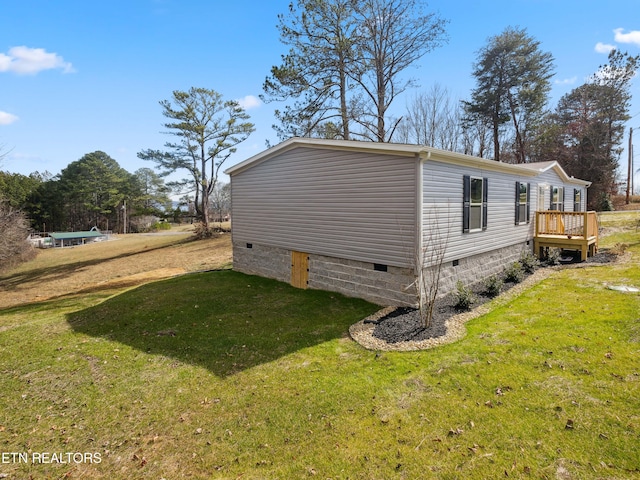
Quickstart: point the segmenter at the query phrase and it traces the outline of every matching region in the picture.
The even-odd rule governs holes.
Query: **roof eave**
[[[528,177],[534,177],[553,167],[564,181],[589,187],[592,183],[568,176],[556,160],[543,168],[537,168],[530,164],[510,164],[450,151],[443,150],[421,145],[399,144],[342,140],[334,140],[294,137],[255,155],[225,170],[224,173],[231,176],[237,174],[263,162],[276,155],[297,147],[307,147],[331,150],[354,151],[421,158],[427,161],[436,161],[468,167],[513,174],[517,174]]]
[[[352,151],[364,151],[372,153],[390,154],[414,157],[426,148],[418,145],[411,145],[371,142],[364,142],[345,140],[334,140],[318,139],[302,137],[293,137],[277,145],[255,155],[225,170],[224,173],[228,175],[233,175],[259,164],[278,154],[283,153],[295,147],[304,146],[329,150]]]

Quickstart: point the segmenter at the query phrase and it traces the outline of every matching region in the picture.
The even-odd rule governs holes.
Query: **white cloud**
[[[571,85],[576,83],[577,79],[577,77],[575,76],[573,77],[564,79],[556,80],[554,82],[555,84],[562,85]]]
[[[239,104],[243,109],[248,110],[254,108],[260,107],[262,105],[262,101],[259,98],[252,95],[248,95],[238,100],[237,100]]]
[[[65,62],[63,58],[55,53],[50,53],[41,48],[31,48],[23,46],[9,48],[8,54],[0,53],[0,72],[10,72],[22,75],[33,75],[44,70],[55,69],[59,69],[66,73],[71,73],[75,71],[71,63]]]
[[[598,53],[609,54],[611,51],[616,49],[616,45],[607,44],[600,42],[598,42],[595,46],[594,50]]]
[[[8,125],[18,120],[18,117],[12,114],[6,112],[0,111],[0,125]]]
[[[624,29],[622,28],[613,29],[615,37],[614,38],[616,42],[623,43],[631,43],[640,46],[640,30],[633,30],[627,33],[623,33]]]

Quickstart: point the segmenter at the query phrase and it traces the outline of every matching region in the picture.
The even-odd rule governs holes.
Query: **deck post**
[[[570,212],[544,211],[536,213],[536,223],[534,239],[534,249],[537,255],[541,258],[543,248],[547,247],[562,248],[573,250],[580,250],[582,262],[586,260],[588,256],[593,256],[598,250],[598,225],[596,212]],[[580,230],[578,226],[578,218],[583,218],[583,224]]]

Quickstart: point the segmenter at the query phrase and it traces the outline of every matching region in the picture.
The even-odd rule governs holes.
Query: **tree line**
[[[85,155],[78,160],[71,163],[57,175],[35,172],[28,176],[0,171],[0,186],[5,202],[13,208],[21,210],[30,220],[32,229],[38,231],[68,231],[87,230],[95,226],[103,230],[124,231],[135,230],[144,227],[135,222],[147,217],[164,217],[171,209],[170,192],[162,180],[152,169],[142,168],[132,174],[125,170],[112,158],[104,152],[96,151]],[[125,226],[124,219],[128,217],[130,224]]]
[[[403,114],[394,117],[391,105],[418,82],[406,73],[428,53],[447,42],[447,20],[428,10],[423,0],[296,0],[277,18],[281,41],[288,50],[265,78],[262,99],[266,102],[283,102],[284,107],[275,111],[275,129],[282,140],[295,136],[385,142],[417,143],[511,163],[558,161],[569,174],[593,182],[588,199],[590,208],[602,209],[616,189],[616,176],[625,123],[629,118],[631,82],[640,64],[640,57],[613,50],[608,59],[586,82],[561,98],[555,109],[548,106],[555,61],[525,29],[509,27],[487,41],[470,70],[476,84],[468,99],[453,99],[445,88],[435,85],[428,91],[414,95]],[[186,196],[196,218],[203,222],[202,236],[210,235],[210,211],[229,196],[218,180],[222,166],[256,128],[238,101],[226,100],[215,90],[195,87],[185,91],[174,91],[170,99],[160,101],[166,132],[174,138],[161,149],[142,149],[137,157],[155,163],[156,171],[146,167],[131,174],[105,153],[97,150],[70,164],[58,175],[36,173],[26,176],[0,174],[0,193],[11,208],[24,210],[36,230],[75,230],[93,227],[124,231],[124,220],[170,212],[169,194]],[[164,178],[179,171],[186,174],[186,178],[165,183]]]
[[[417,143],[510,163],[522,163],[558,161],[569,175],[593,182],[588,194],[588,208],[598,210],[611,210],[610,196],[617,193],[619,183],[616,178],[624,135],[624,124],[629,118],[631,81],[640,65],[640,57],[614,50],[609,55],[607,64],[603,65],[581,85],[560,98],[555,109],[548,108],[548,98],[541,94],[549,88],[531,81],[531,73],[518,68],[520,55],[513,49],[510,61],[503,43],[522,46],[522,41],[530,46],[522,50],[529,53],[537,43],[522,30],[509,30],[491,40],[492,47],[482,51],[494,61],[483,57],[478,61],[474,74],[482,85],[473,90],[471,100],[461,101],[452,98],[446,88],[436,85],[429,91],[416,95],[409,103],[406,114],[399,126],[395,140],[404,143]],[[538,83],[549,83],[550,55],[540,55],[543,76],[538,76]],[[500,73],[487,74],[487,68],[500,64]],[[513,37],[519,40],[514,43],[506,42],[503,37]],[[496,48],[502,57],[499,62],[495,57]],[[511,62],[516,65],[512,68],[505,67]],[[526,58],[537,57],[528,53]]]
[[[103,152],[97,151],[85,155],[80,159],[71,163],[57,175],[35,172],[29,175],[0,171],[0,202],[13,212],[22,212],[30,230],[39,232],[88,230],[95,226],[103,230],[109,230],[119,233],[147,231],[157,220],[183,221],[185,217],[195,217],[192,198],[185,196],[175,203],[171,197],[172,190],[161,176],[151,168],[141,168],[131,173],[119,166],[118,162]],[[223,219],[230,209],[230,189],[228,184],[220,183],[210,196],[209,208],[216,221]]]
[[[625,123],[629,118],[631,82],[640,64],[640,58],[613,49],[607,60],[586,82],[561,98],[555,108],[549,105],[554,59],[526,29],[510,27],[488,39],[470,69],[476,84],[467,99],[453,99],[445,89],[435,84],[429,91],[415,95],[408,103],[406,111],[395,118],[389,115],[391,103],[401,94],[416,82],[402,73],[430,51],[446,42],[446,20],[425,11],[426,4],[417,0],[301,0],[291,4],[288,12],[279,16],[281,42],[289,48],[280,65],[273,66],[263,85],[265,101],[290,101],[283,110],[276,110],[277,123],[274,127],[281,139],[296,136],[421,144],[510,163],[558,161],[569,174],[592,182],[588,197],[589,208],[600,209],[609,207],[609,197],[617,191],[616,176]]]

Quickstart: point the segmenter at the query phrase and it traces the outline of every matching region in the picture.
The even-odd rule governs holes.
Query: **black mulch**
[[[455,293],[451,293],[435,301],[433,318],[430,326],[425,329],[422,325],[419,314],[416,308],[399,307],[380,319],[368,322],[376,324],[372,335],[389,343],[396,343],[406,341],[418,341],[440,337],[446,334],[445,322],[454,315],[462,312],[455,308],[456,298]],[[471,287],[476,299],[473,309],[491,300],[484,292],[484,286],[480,283]],[[617,256],[604,250],[594,256],[588,258],[587,263],[610,263],[616,260]],[[503,293],[514,287],[517,284],[504,282],[502,291]],[[574,261],[580,261],[579,255]],[[525,279],[531,274],[525,274]]]
[[[451,317],[462,312],[455,308],[456,298],[454,294],[449,294],[435,301],[432,321],[429,327],[424,329],[417,308],[399,307],[385,316],[371,323],[376,323],[372,335],[389,343],[396,343],[406,341],[418,341],[440,337],[446,334],[445,322]],[[474,308],[492,299],[480,293],[484,289],[480,286],[470,287],[476,296],[476,301],[473,305]],[[504,284],[503,291],[504,291],[516,284]]]

